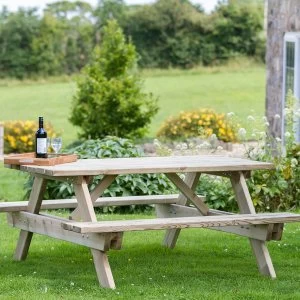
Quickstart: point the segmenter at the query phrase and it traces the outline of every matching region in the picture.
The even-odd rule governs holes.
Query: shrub
[[[4,153],[19,153],[30,152],[34,151],[35,145],[34,143],[35,139],[35,133],[38,126],[37,122],[33,121],[8,121],[4,123]],[[55,132],[51,124],[46,122],[45,128],[49,136],[54,136]]]
[[[174,140],[183,139],[194,137],[201,135],[205,137],[209,137],[210,135],[215,134],[219,140],[226,142],[236,142],[236,127],[231,120],[226,118],[225,114],[219,114],[214,111],[210,109],[201,109],[197,110],[188,112],[181,112],[177,117],[171,117],[166,121],[162,125],[157,134],[158,137]]]
[[[295,141],[294,123],[296,119],[296,111],[294,107],[296,100],[290,92],[287,96],[287,106],[285,110],[285,118],[286,124],[284,138],[274,137],[267,134],[261,138],[256,147],[247,147],[247,156],[252,159],[260,161],[268,161],[273,162],[276,170],[266,171],[260,170],[254,171],[250,180],[248,180],[249,187],[253,201],[258,210],[270,211],[295,209],[300,207],[300,145]],[[282,139],[284,139],[284,150],[282,147]],[[280,122],[282,121],[278,118],[273,118]]]
[[[205,202],[210,208],[222,210],[227,211],[237,211],[238,209],[237,203],[235,200],[234,194],[228,178],[221,177],[209,175],[201,175],[199,183],[196,190],[198,195],[200,194],[206,197]]]
[[[108,189],[104,191],[103,196],[128,196],[164,194],[172,193],[175,191],[174,187],[164,175],[150,174],[128,174],[118,176]],[[74,148],[68,150],[68,152],[77,154],[82,159],[98,159],[128,157],[140,157],[144,153],[129,140],[115,137],[107,137],[101,140],[89,140]],[[72,184],[65,182],[49,181],[47,187],[44,199],[59,199],[70,198],[74,196]],[[103,208],[103,212],[131,212],[151,209],[152,207],[148,205],[139,206],[131,205],[132,206],[120,207],[107,207]],[[88,188],[93,189],[104,176],[100,175],[94,177],[93,181]],[[27,198],[31,190],[32,182],[32,177],[26,183],[25,187],[27,192],[26,196]]]
[[[81,137],[88,138],[102,138],[108,135],[139,138],[144,135],[152,117],[156,114],[158,108],[152,94],[143,93],[141,89],[142,84],[141,80],[135,71],[137,59],[135,48],[132,43],[126,43],[124,35],[116,21],[109,21],[107,26],[104,29],[104,35],[100,48],[96,48],[94,52],[92,62],[83,71],[83,76],[78,82],[78,91],[74,98],[70,121],[81,128]]]

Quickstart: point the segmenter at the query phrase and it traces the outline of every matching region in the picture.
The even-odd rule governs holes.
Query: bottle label
[[[37,138],[37,142],[36,140],[37,146],[37,153],[40,154],[46,154],[47,152],[47,138]]]

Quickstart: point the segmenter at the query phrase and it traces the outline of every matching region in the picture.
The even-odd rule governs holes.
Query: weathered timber
[[[92,248],[104,251],[109,250],[111,240],[115,237],[112,237],[108,234],[97,234],[92,233],[88,234],[82,234],[65,230],[62,228],[62,224],[66,222],[70,222],[69,220],[56,217],[52,216],[43,215],[39,215],[26,212],[12,212],[7,214],[8,225],[9,224],[14,227],[24,230],[27,232],[36,233],[48,236],[54,238],[70,242]]]
[[[300,222],[300,214],[284,213],[273,213],[271,214],[255,214],[233,215],[203,216],[197,217],[175,218],[161,218],[157,219],[135,220],[110,221],[92,222],[75,222],[62,224],[63,228],[69,230],[82,233],[96,232],[100,233],[107,232],[144,231],[142,230],[160,230],[174,228],[200,228],[213,227],[226,226],[249,225],[270,224],[279,223]]]
[[[116,206],[133,205],[156,204],[174,204],[178,202],[178,194],[171,194],[169,195],[131,196],[117,197],[102,197],[97,199],[94,203],[94,207]],[[42,200],[41,209],[44,210],[71,208],[76,208],[78,204],[77,199],[73,199],[46,200]],[[28,201],[17,201],[15,202],[0,202],[0,212],[27,211]],[[204,197],[198,195],[203,201]]]
[[[280,240],[282,235],[283,224],[267,224],[269,225],[251,225],[229,226],[209,227],[206,228],[208,229],[225,232],[242,236],[250,238],[254,238],[263,241],[276,240]],[[200,216],[199,212],[196,208],[179,205],[174,204],[170,205],[160,204],[156,206],[156,213],[158,218],[176,218],[191,217]],[[235,214],[217,210],[209,210],[208,215],[210,216],[231,215]],[[277,225],[282,225],[278,227]]]

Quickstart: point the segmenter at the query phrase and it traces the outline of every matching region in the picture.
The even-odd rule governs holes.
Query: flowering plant
[[[164,122],[157,133],[157,137],[174,140],[183,139],[187,139],[193,137],[201,136],[206,138],[214,134],[216,135],[218,139],[227,142],[235,142],[237,139],[236,133],[237,125],[229,118],[225,114],[221,113],[217,113],[211,109],[202,109],[193,111],[185,112],[181,112],[179,116],[171,117]]]
[[[295,138],[295,125],[299,120],[300,111],[295,108],[296,98],[289,92],[286,99],[287,106],[284,111],[285,121],[285,131],[283,137],[274,137],[268,134],[268,131],[261,133],[256,145],[245,146],[246,152],[246,156],[252,160],[273,162],[275,170],[267,171],[260,170],[253,172],[251,177],[248,181],[250,192],[255,206],[260,210],[268,211],[293,209],[300,206],[300,147]],[[281,122],[281,117],[275,114],[274,118],[275,122]],[[265,126],[269,125],[266,121]]]
[[[4,123],[4,153],[19,153],[30,152],[34,151],[34,147],[35,133],[37,129],[37,123],[33,121],[8,121]],[[50,123],[45,123],[45,129],[49,136],[55,136],[55,131]]]

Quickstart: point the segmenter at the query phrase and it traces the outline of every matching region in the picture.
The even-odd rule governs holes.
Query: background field
[[[265,70],[263,66],[248,66],[242,67],[199,69],[187,71],[146,71],[143,75],[145,82],[145,90],[152,93],[158,97],[160,110],[152,122],[148,136],[154,137],[159,127],[164,120],[171,115],[178,114],[181,110],[185,110],[210,107],[224,113],[233,111],[239,115],[241,119],[245,120],[247,115],[252,114],[263,115],[265,103]],[[39,115],[43,116],[46,120],[50,121],[56,130],[62,131],[65,145],[75,140],[77,130],[68,120],[72,99],[77,87],[73,80],[66,82],[42,82],[34,83],[2,82],[0,86],[0,120],[36,120]]]

